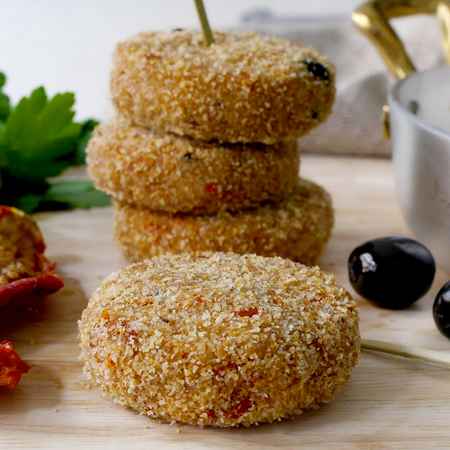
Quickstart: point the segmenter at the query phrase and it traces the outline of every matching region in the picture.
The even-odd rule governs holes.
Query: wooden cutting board
[[[364,354],[351,382],[333,403],[290,421],[247,429],[224,430],[160,424],[120,407],[101,397],[96,390],[88,390],[83,384],[78,356],[77,322],[90,294],[104,277],[125,264],[112,238],[112,210],[107,208],[87,211],[41,214],[38,219],[47,240],[49,257],[57,262],[66,283],[64,290],[50,298],[44,320],[1,332],[15,340],[19,351],[33,367],[15,392],[0,395],[0,448],[6,450],[19,449],[103,449],[281,449],[446,449],[450,448],[450,371],[438,368],[372,354]],[[301,173],[325,185],[333,195],[336,209],[336,225],[333,237],[321,262],[325,269],[335,272],[340,282],[347,286],[346,261],[349,252],[362,241],[379,236],[406,232],[396,203],[390,162],[378,160],[304,156]],[[439,335],[434,325],[431,313],[432,299],[447,277],[439,272],[431,293],[410,310],[395,312],[378,309],[360,300],[361,332],[365,337],[417,345],[450,353],[450,341]]]

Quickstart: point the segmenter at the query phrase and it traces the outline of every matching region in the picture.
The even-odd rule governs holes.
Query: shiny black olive
[[[435,299],[433,306],[433,314],[434,320],[438,328],[443,335],[450,339],[450,281],[448,281],[441,289],[438,293]]]
[[[354,289],[363,297],[382,307],[392,309],[402,309],[406,308],[418,300],[430,289],[435,275],[436,267],[434,259],[430,251],[422,244],[412,239],[404,237],[393,236],[371,240],[353,250],[348,261],[348,269],[350,281]]]
[[[330,74],[327,68],[320,63],[317,62],[312,60],[307,60],[303,61],[307,68],[308,72],[309,72],[317,78],[324,81],[329,81],[330,79]]]

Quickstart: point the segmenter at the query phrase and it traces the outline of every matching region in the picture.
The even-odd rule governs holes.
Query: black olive
[[[448,281],[441,289],[438,293],[435,299],[433,306],[433,314],[434,320],[438,328],[443,335],[450,339],[450,281]]]
[[[313,120],[318,119],[319,115],[319,113],[315,111],[312,111],[311,116],[311,117]]]
[[[181,157],[185,160],[192,160],[192,153],[188,152],[186,153]]]
[[[434,259],[430,251],[422,244],[412,239],[404,237],[393,236],[371,240],[356,248],[351,254],[348,261],[348,269],[350,281],[355,290],[363,297],[382,307],[392,309],[404,309],[420,299],[430,289],[435,275],[436,267]]]
[[[329,81],[330,79],[330,74],[327,68],[322,65],[322,64],[315,61],[310,60],[307,60],[303,61],[306,66],[308,71],[315,77],[320,79],[324,81]]]

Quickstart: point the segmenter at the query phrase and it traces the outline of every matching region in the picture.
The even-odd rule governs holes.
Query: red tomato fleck
[[[202,296],[198,295],[194,297],[194,299],[196,302],[196,303],[200,304],[204,304],[205,302]]]
[[[212,369],[215,375],[223,376],[227,370],[235,370],[238,368],[237,364],[233,362],[230,362],[226,364]]]
[[[251,408],[253,404],[251,400],[248,398],[244,398],[238,403],[228,411],[224,412],[225,417],[229,418],[230,419],[237,419],[239,418],[247,412]]]
[[[215,420],[217,416],[216,415],[214,411],[210,409],[210,410],[207,411],[207,415],[209,419],[214,420]]]
[[[4,205],[0,205],[0,218],[7,216],[12,214],[12,211],[10,207]]]
[[[235,313],[241,317],[251,317],[257,314],[258,314],[258,309],[255,307],[251,307],[246,309],[241,309],[237,311]]]
[[[205,191],[208,193],[213,194],[217,194],[218,192],[217,184],[213,183],[209,183],[205,185]]]

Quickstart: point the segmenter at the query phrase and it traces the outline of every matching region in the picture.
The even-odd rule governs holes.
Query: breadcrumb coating
[[[96,186],[117,200],[156,211],[175,212],[188,212],[192,214],[213,214],[223,210],[235,211],[256,206],[263,201],[278,201],[290,194],[297,184],[299,165],[299,154],[296,141],[285,141],[269,146],[262,144],[224,144],[203,142],[168,134],[161,135],[147,129],[131,126],[123,120],[116,119],[111,123],[98,126],[87,148],[88,171]]]
[[[265,204],[256,209],[243,211],[236,213],[222,212],[215,216],[194,216],[181,214],[171,215],[138,208],[122,203],[115,203],[115,235],[126,256],[131,260],[135,261],[167,253],[174,253],[215,251],[232,252],[241,254],[253,253],[265,256],[280,256],[310,265],[316,263],[331,233],[334,217],[330,196],[322,187],[310,181],[300,179],[293,193],[279,204]]]
[[[273,422],[292,416],[330,401],[349,378],[353,367],[358,361],[360,342],[356,304],[348,292],[336,284],[333,275],[280,258],[267,258],[251,255],[215,253],[199,255],[167,255],[134,264],[108,277],[94,293],[79,323],[81,342],[81,357],[87,377],[117,403],[131,408],[142,414],[165,421],[225,427]]]
[[[225,142],[260,142],[271,144],[283,139],[294,139],[303,135],[325,120],[331,111],[335,96],[335,70],[328,60],[315,51],[284,39],[252,33],[214,33],[215,43],[209,47],[205,45],[201,33],[190,31],[152,32],[142,33],[118,44],[115,54],[111,80],[112,99],[119,113],[131,120],[134,124],[201,140],[217,140]]]

